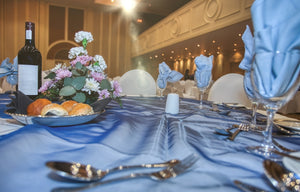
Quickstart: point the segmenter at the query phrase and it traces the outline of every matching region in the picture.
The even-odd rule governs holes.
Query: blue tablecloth
[[[78,186],[83,183],[67,182],[54,174],[45,166],[45,162],[52,160],[73,161],[92,165],[98,168],[105,169],[121,165],[128,165],[166,161],[174,158],[181,159],[192,153],[198,154],[200,158],[191,171],[177,177],[161,182],[148,179],[135,179],[99,186],[87,191],[131,191],[215,191],[239,191],[233,184],[233,180],[238,179],[248,182],[269,190],[273,190],[265,177],[262,164],[263,158],[246,152],[245,147],[251,145],[257,145],[262,141],[261,133],[243,132],[233,142],[226,139],[226,137],[214,134],[214,130],[226,128],[238,123],[248,121],[250,117],[251,111],[245,108],[230,109],[225,106],[218,106],[222,110],[231,110],[230,115],[222,115],[215,111],[198,109],[199,101],[186,99],[180,99],[180,113],[176,115],[169,115],[164,113],[165,101],[158,98],[124,97],[123,102],[124,107],[120,108],[118,104],[113,101],[108,105],[105,112],[91,122],[81,125],[65,127],[50,127],[39,125],[27,125],[12,133],[0,137],[0,191],[10,192],[19,191],[50,191],[57,187]],[[287,146],[300,149],[296,139],[291,140],[280,140],[281,143]],[[4,114],[5,105],[0,103],[0,117],[5,118],[11,118]],[[127,174],[123,172],[107,176],[103,180]],[[205,107],[211,107],[211,103],[206,102]],[[258,118],[265,118],[259,114]]]

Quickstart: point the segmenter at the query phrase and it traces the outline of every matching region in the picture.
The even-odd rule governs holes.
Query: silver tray
[[[105,109],[100,112],[96,112],[92,114],[86,115],[63,116],[26,116],[28,115],[13,113],[16,111],[13,109],[8,109],[4,112],[14,118],[16,120],[23,124],[38,124],[50,126],[66,126],[82,124],[90,121],[94,119],[101,114],[105,112]]]

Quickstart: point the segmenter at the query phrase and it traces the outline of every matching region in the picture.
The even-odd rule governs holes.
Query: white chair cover
[[[156,85],[155,81],[151,75],[147,72],[143,70],[135,69],[129,71],[122,75],[120,79],[119,80],[120,85],[122,89],[122,93],[125,95],[134,95],[151,96],[155,96],[156,94]]]
[[[213,101],[219,103],[237,103],[250,107],[252,102],[248,99],[243,86],[243,75],[238,74],[234,73],[230,73],[225,75],[224,75],[215,81],[211,88],[210,89],[208,95],[208,99],[209,101]]]

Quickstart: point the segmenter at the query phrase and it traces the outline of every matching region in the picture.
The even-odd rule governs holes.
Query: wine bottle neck
[[[26,39],[25,41],[25,45],[30,46],[34,46],[35,48],[35,43],[33,39]]]
[[[35,34],[35,27],[34,23],[30,22],[26,22],[25,25],[25,45],[35,46],[35,40],[34,42]]]

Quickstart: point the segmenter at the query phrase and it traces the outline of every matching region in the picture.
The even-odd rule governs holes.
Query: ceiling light
[[[143,19],[142,18],[138,18],[137,21],[137,23],[143,23]]]
[[[130,12],[136,7],[137,3],[137,1],[135,0],[120,0],[120,3],[123,8],[126,12]]]

